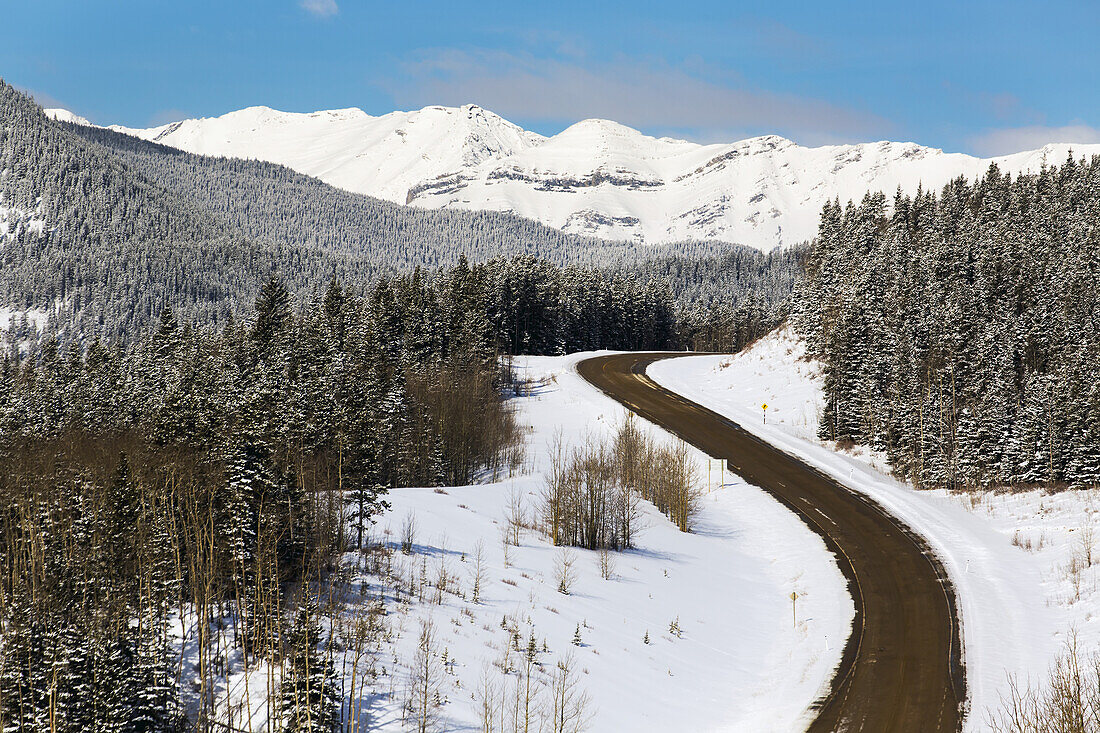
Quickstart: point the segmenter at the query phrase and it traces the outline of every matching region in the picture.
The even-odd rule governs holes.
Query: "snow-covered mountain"
[[[584,120],[549,138],[530,132],[475,104],[458,108],[436,106],[374,117],[356,108],[301,114],[255,106],[214,118],[190,119],[144,130],[112,126],[116,130],[195,153],[257,159],[279,163],[344,189],[418,207],[473,209],[514,212],[568,232],[649,243],[711,239],[747,244],[766,250],[813,237],[824,201],[857,199],[870,190],[937,188],[958,175],[974,178],[994,162],[1007,172],[1037,171],[1044,163],[1061,163],[1072,148],[1075,155],[1100,154],[1100,145],[1056,144],[991,160],[949,153],[911,143],[881,142],[808,148],[774,135],[728,143],[703,145],[669,138],[654,138],[607,120]],[[51,116],[80,123],[86,122],[64,110],[46,110]]]

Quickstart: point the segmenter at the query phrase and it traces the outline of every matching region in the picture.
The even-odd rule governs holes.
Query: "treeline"
[[[1071,160],[1013,180],[993,167],[972,185],[961,178],[945,186],[939,197],[930,192],[895,196],[890,213],[884,195],[869,195],[858,205],[825,207],[818,235],[808,259],[806,278],[796,294],[794,321],[826,368],[821,438],[864,443],[886,452],[896,473],[920,486],[957,488],[992,485],[1097,485],[1100,481],[1100,238],[1096,235],[1100,206],[1100,161]]]
[[[629,272],[639,278],[663,283],[675,297],[678,344],[698,351],[735,352],[772,330],[787,318],[794,284],[801,278],[808,246],[801,245],[773,250],[767,254],[751,248],[730,246],[722,255],[708,256],[660,255],[650,260],[620,267],[619,271]]]
[[[53,336],[28,353],[13,348],[0,362],[0,728],[23,731],[168,731],[187,726],[206,731],[214,721],[220,679],[230,663],[269,671],[268,714],[279,716],[288,730],[307,730],[339,713],[333,677],[320,657],[317,593],[340,550],[358,545],[390,486],[467,483],[482,469],[493,470],[517,460],[518,432],[499,390],[504,381],[485,320],[467,305],[453,302],[462,277],[414,275],[385,281],[361,298],[335,284],[296,308],[284,285],[273,277],[262,288],[254,314],[233,320],[221,330],[183,324],[166,308],[154,333],[123,345],[60,343]]]
[[[672,295],[659,281],[639,278],[629,273],[609,274],[603,271],[572,266],[560,268],[531,256],[497,259],[470,267],[464,261],[440,275],[445,283],[470,297],[468,302],[481,312],[490,326],[495,344],[503,354],[558,354],[597,349],[643,350],[673,348],[677,343],[676,323]]]

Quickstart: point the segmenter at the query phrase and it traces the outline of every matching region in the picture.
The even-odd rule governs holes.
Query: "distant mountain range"
[[[190,119],[144,130],[112,126],[114,130],[197,154],[257,159],[281,164],[345,190],[427,209],[459,209],[510,212],[570,233],[649,244],[703,240],[743,243],[764,250],[807,240],[815,234],[821,207],[829,199],[859,199],[865,192],[938,188],[958,175],[973,179],[995,162],[1004,172],[1035,172],[1044,164],[1060,164],[1072,150],[1075,156],[1100,154],[1100,145],[1051,144],[1039,149],[986,160],[909,143],[881,142],[808,148],[774,135],[708,146],[669,138],[654,138],[607,120],[584,120],[549,138],[530,132],[475,104],[456,108],[435,106],[374,117],[356,108],[301,114],[255,106],[214,118]],[[55,109],[46,112],[62,120],[91,124],[69,112]]]

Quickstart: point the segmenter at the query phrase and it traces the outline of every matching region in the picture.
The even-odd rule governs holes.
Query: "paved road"
[[[814,705],[816,716],[809,731],[946,733],[960,731],[966,694],[954,593],[942,565],[923,540],[875,502],[844,487],[799,460],[758,439],[733,422],[656,384],[644,374],[648,364],[675,354],[620,354],[586,360],[577,365],[580,375],[652,423],[660,425],[713,457],[727,459],[732,472],[764,489],[800,516],[834,553],[855,604],[854,630],[844,649],[841,664],[827,694]]]

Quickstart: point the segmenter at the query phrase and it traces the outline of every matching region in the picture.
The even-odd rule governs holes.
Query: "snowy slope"
[[[2,202],[2,196],[0,196],[0,248],[6,242],[12,240],[20,234],[24,232],[39,236],[45,231],[45,222],[37,211],[27,211],[12,207],[3,207]]]
[[[483,539],[492,577],[484,607],[474,607],[461,628],[445,623],[459,608],[415,609],[414,614],[434,614],[437,628],[448,627],[446,644],[461,661],[462,687],[468,689],[508,636],[498,627],[503,613],[519,618],[548,640],[552,658],[571,653],[584,670],[583,685],[594,701],[595,715],[590,730],[666,731],[671,730],[790,731],[799,729],[813,700],[827,687],[849,629],[853,610],[842,575],[820,541],[796,517],[761,491],[732,476],[721,477],[717,462],[708,473],[706,457],[697,453],[699,483],[708,488],[696,533],[683,534],[655,510],[648,510],[638,548],[618,556],[614,580],[600,578],[596,553],[576,550],[579,579],[568,597],[556,592],[553,568],[558,550],[535,532],[528,533],[506,569],[501,555],[500,531],[509,492],[519,490],[530,514],[535,515],[552,439],[559,432],[569,444],[611,434],[625,415],[624,409],[586,383],[572,369],[587,354],[564,357],[534,357],[518,360],[522,374],[543,386],[519,405],[521,419],[532,426],[528,454],[530,474],[497,484],[451,489],[444,495],[425,488],[391,493],[392,511],[379,524],[397,531],[406,513],[415,513],[425,548],[472,555],[478,538]],[[470,721],[469,701],[453,695],[452,721]],[[794,589],[806,600],[792,629],[789,594]],[[577,623],[582,623],[583,647],[569,644]],[[683,638],[670,636],[668,626],[678,616]],[[410,646],[397,657],[411,658]]]
[[[356,108],[302,114],[281,112],[265,107],[251,107],[218,117],[176,122],[149,129],[132,129],[113,125],[111,129],[186,150],[194,153],[256,159],[279,163],[341,188],[404,204],[412,188],[450,173],[472,170],[485,161],[505,157],[543,140],[540,136],[528,132],[483,109],[472,105],[461,108],[429,107],[413,112],[396,112],[375,118]]]
[[[765,250],[813,237],[824,201],[857,199],[868,191],[915,191],[919,185],[937,188],[957,176],[976,177],[994,161],[1008,172],[1035,171],[1044,163],[1062,163],[1071,148],[1076,156],[1100,153],[1100,145],[1052,144],[1038,150],[985,160],[908,143],[884,142],[808,148],[774,135],[728,143],[704,145],[667,138],[654,138],[607,120],[584,120],[549,138],[527,131],[474,104],[458,108],[434,107],[373,117],[356,108],[301,114],[254,107],[213,118],[192,119],[148,129],[112,128],[194,153],[259,159],[279,163],[347,190],[422,207],[509,211],[573,233],[651,243],[708,239],[738,242]],[[57,118],[82,122],[66,110],[46,110]]]
[[[816,439],[821,396],[820,365],[805,359],[803,345],[786,330],[773,333],[737,356],[699,356],[654,363],[647,372],[655,381],[740,423],[745,428],[828,473],[854,489],[869,494],[928,539],[946,565],[958,593],[971,708],[966,731],[989,731],[990,715],[998,709],[1013,676],[1023,685],[1040,681],[1073,634],[1087,655],[1100,648],[1100,566],[1094,543],[1100,492],[1090,491],[952,494],[945,491],[916,491],[886,474],[882,457],[863,449],[844,453]],[[761,404],[769,405],[767,423],[763,424]]]
[[[88,120],[67,110],[59,108],[45,109],[46,115],[52,118],[63,122],[67,122],[84,125],[91,125],[92,123]]]
[[[402,731],[401,707],[416,655],[421,621],[432,620],[438,653],[450,662],[440,692],[444,730],[478,730],[482,684],[487,680],[509,699],[519,679],[515,670],[505,675],[499,667],[507,656],[515,664],[522,655],[508,649],[514,628],[525,642],[533,634],[539,644],[539,707],[547,700],[544,687],[558,662],[571,657],[582,690],[591,698],[589,731],[740,731],[746,733],[789,733],[805,728],[813,701],[827,688],[852,623],[853,607],[842,575],[821,540],[786,509],[762,491],[720,471],[718,462],[695,452],[699,487],[705,491],[695,532],[683,534],[648,504],[636,548],[614,555],[612,578],[602,578],[598,553],[572,549],[577,577],[568,594],[558,593],[554,567],[563,549],[553,547],[540,532],[529,529],[505,557],[500,536],[512,492],[519,496],[525,515],[535,524],[552,442],[558,434],[568,447],[610,436],[624,418],[624,409],[584,381],[573,368],[586,355],[516,358],[519,373],[539,385],[529,395],[515,399],[519,419],[530,428],[525,465],[512,477],[466,487],[396,489],[388,494],[392,507],[374,526],[373,536],[396,549],[407,516],[416,521],[413,553],[392,553],[395,576],[448,578],[448,592],[387,601],[385,642],[359,670],[375,669],[362,703],[369,712],[368,730]],[[366,570],[366,558],[349,552],[344,567],[362,594],[347,599],[351,611],[392,592],[383,578]],[[252,730],[262,730],[265,675],[252,671]],[[238,666],[225,699],[236,707],[244,701],[244,673]],[[473,602],[472,587],[479,544],[482,548],[485,572],[479,602]],[[797,624],[793,622],[789,593],[800,593]],[[642,424],[660,441],[672,437]],[[234,723],[241,727],[246,716],[238,711]],[[669,633],[675,620],[683,633]],[[581,644],[572,643],[579,626]]]

